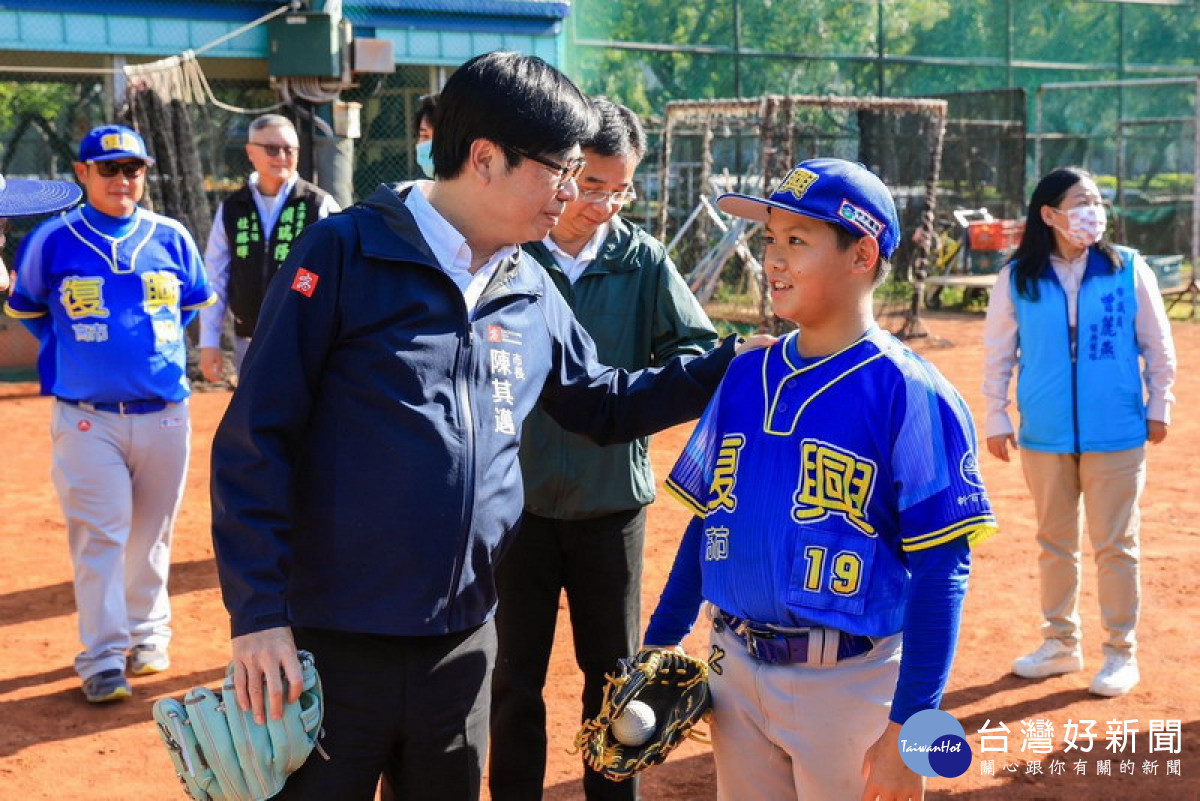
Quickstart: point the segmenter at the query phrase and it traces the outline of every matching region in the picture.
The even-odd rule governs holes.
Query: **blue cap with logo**
[[[792,169],[767,199],[735,193],[724,194],[717,201],[718,208],[731,215],[766,223],[770,208],[777,208],[839,225],[857,236],[871,236],[877,241],[884,258],[890,258],[900,240],[900,227],[894,202],[890,192],[877,176],[861,164],[834,158],[817,158],[801,162]]]
[[[93,162],[120,159],[137,159],[152,165],[155,160],[148,155],[144,141],[137,132],[124,126],[114,125],[104,125],[92,129],[83,139],[80,145],[79,158],[80,162]]]

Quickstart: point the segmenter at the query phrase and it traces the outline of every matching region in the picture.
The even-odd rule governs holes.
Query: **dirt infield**
[[[1166,443],[1151,450],[1149,482],[1143,505],[1143,622],[1140,629],[1143,682],[1130,697],[1104,701],[1086,693],[1088,679],[1101,660],[1093,565],[1086,561],[1083,603],[1087,673],[1039,681],[1020,680],[1007,673],[1012,657],[1037,644],[1036,557],[1029,501],[1018,466],[983,457],[983,470],[1003,531],[977,551],[958,653],[944,707],[962,722],[977,759],[964,777],[930,781],[931,798],[1200,799],[1200,639],[1196,635],[1200,556],[1200,472],[1192,461],[1200,447],[1200,325],[1176,325],[1175,334],[1180,356],[1177,415]],[[210,437],[228,399],[225,393],[198,393],[193,402],[194,448],[187,492],[176,531],[171,585],[176,621],[170,673],[134,680],[134,700],[98,709],[85,704],[71,667],[77,644],[65,531],[49,475],[49,402],[27,385],[0,389],[0,417],[4,430],[5,497],[0,553],[0,799],[169,799],[182,797],[149,718],[152,700],[220,679],[228,653],[227,620],[219,595],[210,540],[207,488]],[[567,618],[562,614],[549,687],[551,749],[546,799],[580,799],[578,758],[566,753],[578,722],[579,677],[573,663]],[[931,315],[931,330],[957,344],[948,348],[919,347],[962,390],[980,420],[981,318]],[[644,781],[645,799],[715,799],[712,762],[705,746],[689,743]],[[644,601],[646,615],[656,600],[686,518],[683,509],[665,496],[651,509]],[[1049,719],[1054,728],[1051,752],[1022,751],[1023,720]],[[681,427],[656,438],[653,456],[658,477],[664,477],[688,432]],[[1090,753],[1064,750],[1065,723],[1093,719],[1096,739]],[[1007,750],[981,754],[979,729],[989,722],[1008,726]],[[1171,737],[1149,737],[1151,721],[1181,720],[1182,752],[1166,753]],[[1119,752],[1111,749],[1106,733],[1126,721],[1139,734]],[[982,775],[983,758],[994,760],[995,776]],[[1111,775],[1097,775],[1097,762],[1110,759]],[[701,652],[698,635],[692,635],[692,652]],[[1075,773],[1082,759],[1087,775]]]

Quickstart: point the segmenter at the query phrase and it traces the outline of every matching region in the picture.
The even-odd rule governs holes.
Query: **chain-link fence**
[[[1198,145],[1196,123],[1200,100],[1199,83],[1189,77],[1127,81],[1050,84],[1040,87],[1035,98],[1033,161],[1038,174],[1060,164],[1082,164],[1096,173],[1102,194],[1111,206],[1116,239],[1141,250],[1157,269],[1162,289],[1179,289],[1188,276],[1181,263],[1195,259],[1198,247],[1195,213],[1195,171]],[[1097,106],[1104,111],[1081,123],[1078,112],[1081,106]]]
[[[801,13],[769,0],[704,0],[689,4],[650,0],[636,4],[576,0],[570,21],[570,70],[588,92],[603,92],[654,119],[671,100],[758,96],[768,93],[940,97],[950,102],[938,204],[943,213],[958,208],[986,208],[998,218],[1020,217],[1036,178],[1058,165],[1077,164],[1094,172],[1115,209],[1115,238],[1150,253],[1172,256],[1159,275],[1164,285],[1184,278],[1197,243],[1190,202],[1195,182],[1192,149],[1195,105],[1190,84],[1148,83],[1136,87],[1044,92],[1041,127],[1034,126],[1034,102],[1048,84],[1196,76],[1200,71],[1200,3],[1195,0],[975,0],[811,0]],[[685,175],[679,192],[693,193]]]

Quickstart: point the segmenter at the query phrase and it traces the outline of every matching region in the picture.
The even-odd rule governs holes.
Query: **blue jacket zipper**
[[[473,366],[472,351],[474,339],[473,326],[476,317],[493,301],[501,296],[497,293],[486,293],[478,299],[474,313],[466,309],[465,298],[463,304],[466,325],[459,351],[459,363],[456,378],[456,393],[461,411],[460,423],[464,428],[467,445],[463,479],[464,493],[461,514],[460,534],[461,548],[453,568],[451,583],[446,596],[446,617],[448,622],[471,542],[471,529],[473,521],[476,450],[476,436],[474,426],[471,383],[466,377]]]
[[[1077,364],[1078,332],[1080,328],[1078,294],[1082,294],[1083,284],[1082,278],[1076,300],[1077,319],[1074,327],[1070,326],[1069,303],[1065,289],[1060,286],[1063,295],[1070,355],[1071,369],[1071,393],[1074,445],[1074,453],[1078,454],[1080,450],[1080,439],[1077,378]]]

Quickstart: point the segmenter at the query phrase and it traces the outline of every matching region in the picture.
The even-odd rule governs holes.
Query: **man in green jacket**
[[[499,564],[496,577],[499,600],[497,616],[498,652],[494,675],[491,732],[490,790],[494,801],[528,801],[542,796],[547,744],[543,694],[561,593],[565,589],[570,607],[577,661],[584,674],[583,717],[593,717],[600,709],[606,672],[612,672],[618,659],[634,653],[639,645],[641,584],[646,508],[656,497],[647,439],[605,448],[564,430],[539,408],[526,419],[520,454],[526,497],[521,530]],[[580,197],[568,206],[548,237],[524,247],[544,268],[595,341],[600,361],[630,370],[659,365],[678,355],[704,353],[718,343],[714,328],[658,241],[616,213],[635,197],[631,180],[645,152],[645,135],[636,116],[626,108],[602,99],[595,101],[603,123],[594,139],[582,145],[587,164],[579,179]],[[614,783],[585,767],[584,787],[587,799],[637,799],[637,780]]]

